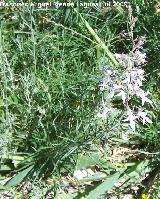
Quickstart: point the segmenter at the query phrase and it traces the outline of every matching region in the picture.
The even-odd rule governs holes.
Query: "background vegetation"
[[[113,62],[114,53],[129,53],[131,49],[131,43],[127,36],[129,29],[129,21],[128,8],[117,6],[109,8],[72,8],[68,7],[41,9],[33,6],[16,8],[6,7],[0,7],[1,26],[0,31],[0,116],[0,185],[2,198],[7,197],[7,193],[12,198],[92,198],[123,198],[127,197],[136,198],[160,198],[160,183],[159,179],[160,155],[160,92],[159,88],[160,78],[159,64],[160,58],[159,52],[160,48],[159,31],[159,1],[150,1],[134,0],[130,3],[133,10],[133,16],[138,18],[134,30],[134,40],[139,36],[145,36],[146,40],[143,51],[147,54],[147,63],[142,66],[145,71],[144,91],[150,91],[150,97],[153,102],[153,105],[146,105],[153,123],[143,125],[139,122],[136,127],[136,131],[132,131],[129,125],[120,121],[124,108],[121,101],[117,100],[113,102],[114,107],[119,108],[105,122],[100,120],[96,117],[104,95],[100,91],[99,84],[103,77],[103,66],[108,65],[118,68]],[[75,176],[76,171],[81,171],[81,175],[88,169],[92,170],[93,175],[77,180]],[[124,140],[124,134],[127,130],[129,136]],[[139,102],[135,100],[131,103],[136,106]],[[98,41],[96,35],[101,39],[102,43]]]

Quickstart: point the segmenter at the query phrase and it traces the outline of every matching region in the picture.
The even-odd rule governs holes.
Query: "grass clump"
[[[126,195],[132,194],[132,197],[150,196],[153,188],[158,196],[159,184],[158,180],[159,172],[159,115],[159,72],[158,59],[159,38],[156,20],[158,16],[155,10],[155,3],[144,3],[134,0],[132,4],[132,17],[129,8],[114,6],[107,10],[99,8],[89,7],[87,9],[63,7],[64,8],[41,9],[32,6],[17,8],[1,8],[0,49],[0,75],[0,90],[1,94],[0,101],[0,118],[1,172],[0,181],[4,194],[8,189],[13,197],[17,197],[18,192],[22,195],[41,198],[46,197],[51,194],[50,198],[65,198],[69,196],[73,198],[100,198],[111,198],[118,195],[122,198]],[[103,75],[103,68],[109,66],[117,85],[121,83],[124,72],[131,70],[131,68],[122,68],[120,60],[116,57],[116,53],[126,55],[131,53],[134,41],[139,37],[145,35],[146,41],[142,50],[147,56],[147,63],[136,68],[144,70],[146,80],[143,85],[144,92],[149,91],[153,104],[145,104],[144,108],[148,111],[152,124],[142,124],[139,120],[135,121],[136,127],[131,129],[129,123],[124,121],[127,107],[132,107],[136,112],[141,102],[136,98],[131,99],[115,98],[105,102],[107,92],[101,92],[100,85]],[[104,120],[97,118],[100,107],[105,103],[110,103],[114,110]],[[34,192],[40,192],[37,197]],[[116,75],[113,74],[116,69]]]

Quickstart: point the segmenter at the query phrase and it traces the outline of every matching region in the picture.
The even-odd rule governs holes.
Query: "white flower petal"
[[[135,131],[135,121],[132,119],[130,119],[130,125],[133,131]]]
[[[146,122],[151,123],[149,124],[153,123],[147,116],[146,118]]]
[[[149,99],[146,97],[143,98],[142,96],[142,107],[146,101],[147,103],[152,104],[153,102]]]
[[[152,123],[152,121],[147,117],[147,113],[143,111],[139,111],[138,114],[138,116],[142,118],[143,122],[143,126],[146,122],[148,123]]]
[[[108,95],[106,98],[109,99],[113,98],[115,93],[115,91],[113,89]]]
[[[117,96],[121,96],[123,101],[123,104],[125,104],[126,97],[126,93],[122,90],[118,95],[117,93]]]
[[[129,121],[130,123],[130,125],[133,130],[134,131],[135,131],[135,127],[136,121],[135,123],[136,120],[139,116],[134,115],[131,109],[129,108],[127,113],[128,117],[124,120],[122,121]]]

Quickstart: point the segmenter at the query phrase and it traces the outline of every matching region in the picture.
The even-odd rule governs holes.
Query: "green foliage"
[[[156,187],[153,198],[159,194],[160,185],[158,180],[160,160],[159,155],[160,147],[159,96],[160,92],[159,87],[160,76],[159,71],[159,33],[158,24],[159,16],[156,12],[155,7],[156,2],[132,0],[133,16],[138,18],[134,32],[135,37],[146,35],[146,42],[144,49],[148,58],[147,63],[143,67],[146,73],[145,91],[149,90],[153,102],[153,106],[146,105],[153,122],[150,126],[138,124],[136,132],[131,131],[128,124],[123,124],[123,108],[119,99],[112,102],[114,107],[118,107],[119,111],[112,113],[107,121],[97,120],[96,116],[103,97],[99,90],[99,85],[102,78],[101,70],[103,66],[113,63],[121,74],[121,70],[113,53],[130,53],[132,42],[128,39],[129,21],[127,8],[115,6],[111,9],[89,7],[86,9],[82,8],[65,8],[39,9],[35,7],[7,8],[0,8],[0,131],[0,190],[21,185],[25,182],[30,181],[34,184],[39,179],[39,192],[44,183],[49,177],[53,180],[51,187],[47,187],[46,192],[51,189],[57,197],[79,198],[84,196],[88,198],[98,198],[105,195],[109,198],[113,196],[126,194],[131,191],[135,197],[141,197],[142,193],[150,194],[151,188]],[[77,186],[83,185],[83,194],[80,187],[76,193],[57,196],[58,189],[64,188],[62,177],[72,173],[76,170],[88,169],[93,166],[98,168],[93,175],[79,181]],[[118,150],[120,146],[130,150],[130,154],[121,154],[125,161],[117,161],[116,156],[113,152],[114,148]],[[117,191],[114,184],[123,181]],[[132,189],[137,184],[139,192],[135,193]],[[139,102],[132,100],[131,105],[135,106]],[[12,178],[6,183],[2,182],[9,177]],[[128,139],[124,140],[124,133],[127,133]],[[156,175],[152,175],[157,170]],[[89,185],[85,183],[93,182]],[[147,179],[152,176],[151,180]]]
[[[117,172],[117,173],[113,175],[108,177],[105,181],[98,186],[92,191],[90,192],[86,198],[89,199],[93,198],[97,199],[102,195],[103,195],[112,188],[115,184],[116,183],[117,183],[121,173],[119,172]]]
[[[23,181],[31,170],[32,170],[33,166],[31,166],[21,171],[17,174],[15,175],[17,176],[15,176],[10,180],[7,182],[5,186],[7,187],[5,188],[11,188],[9,187],[15,186]]]

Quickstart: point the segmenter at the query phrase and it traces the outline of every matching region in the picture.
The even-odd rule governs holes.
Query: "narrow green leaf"
[[[7,189],[6,188],[6,187],[0,184],[0,191],[3,190]]]
[[[71,12],[70,8],[67,8],[66,11],[65,16],[64,23],[66,23],[70,14],[70,10]]]
[[[4,106],[4,102],[3,99],[0,99],[0,106]]]
[[[21,171],[10,180],[4,185],[8,188],[9,188],[18,184],[22,182],[23,180],[28,174],[32,169],[34,166],[34,165],[31,166]]]
[[[57,199],[73,199],[77,197],[78,195],[78,191],[77,193],[67,194],[61,194],[54,198]]]
[[[11,168],[8,166],[4,164],[2,164],[0,168],[0,173],[4,171],[11,171]]]
[[[14,155],[10,155],[2,154],[1,156],[0,154],[0,158],[5,159],[10,159],[12,160],[23,161],[25,158],[24,154],[23,156]]]
[[[77,162],[76,170],[77,168],[77,170],[84,169],[92,165],[96,165],[99,164],[99,161],[102,155],[103,154],[99,153],[95,152],[96,153],[92,153],[84,155],[83,154],[79,155]]]
[[[117,172],[117,173],[109,177],[97,187],[89,193],[89,195],[85,198],[88,199],[98,199],[101,195],[105,194],[108,190],[113,189],[111,188],[115,185],[114,184],[118,182],[119,178],[122,173],[123,172]]]
[[[100,46],[105,52],[110,59],[113,63],[115,66],[119,66],[119,64],[116,59],[115,57],[105,44],[104,41],[103,42],[94,30],[87,21],[83,18],[81,14],[79,12],[79,15],[81,19],[85,25],[88,30],[92,35],[93,36]],[[78,10],[74,9],[76,12],[77,14],[77,11]]]

